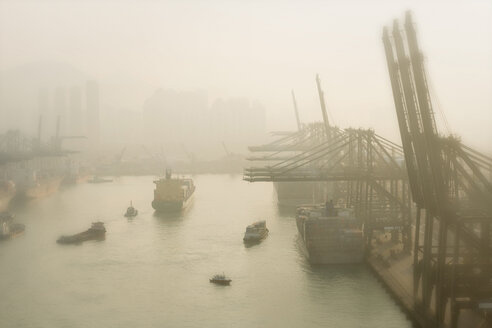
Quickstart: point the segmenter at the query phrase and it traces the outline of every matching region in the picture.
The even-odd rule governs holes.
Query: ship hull
[[[231,281],[232,280],[227,280],[213,279],[209,279],[210,283],[213,283],[226,286],[226,285],[230,285]]]
[[[34,199],[46,197],[51,195],[58,190],[63,179],[62,177],[52,177],[54,178],[44,179],[39,181],[37,185],[30,187],[25,190],[21,196],[26,199]]]
[[[189,206],[192,201],[194,193],[193,193],[185,200],[175,201],[153,200],[152,202],[152,206],[156,212],[177,212],[181,211],[185,209]]]
[[[244,243],[253,243],[260,242],[265,239],[268,235],[268,229],[264,229],[266,230],[258,234],[255,234],[245,235],[243,239]]]
[[[76,244],[81,243],[85,241],[92,240],[104,240],[105,238],[105,232],[99,231],[93,231],[89,229],[89,230],[86,231],[75,235],[69,236],[64,236],[60,237],[57,241],[57,243],[62,244]]]
[[[299,233],[298,241],[301,251],[306,257],[311,264],[349,264],[362,263],[364,259],[364,242],[361,230],[346,229],[338,224],[335,220],[319,218],[315,219],[308,219],[297,217],[296,221]]]

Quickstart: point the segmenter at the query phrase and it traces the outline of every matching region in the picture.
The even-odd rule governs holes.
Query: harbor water
[[[292,213],[278,211],[272,183],[247,183],[238,175],[199,175],[192,177],[197,187],[191,206],[181,214],[157,215],[151,207],[154,186],[152,177],[120,177],[110,183],[73,185],[47,198],[31,201],[28,205],[13,211],[17,222],[27,225],[25,235],[0,243],[0,327],[289,327],[412,327],[411,323],[365,265],[333,266],[310,266],[298,247],[296,223]],[[79,245],[60,245],[55,242],[60,235],[77,233],[88,229],[93,221],[105,221],[107,232],[104,241],[89,241]],[[261,244],[246,247],[242,240],[246,225],[264,218],[271,233]],[[209,277],[223,272],[232,279],[231,286],[220,286],[209,283]],[[123,216],[131,201],[140,214],[129,220]]]

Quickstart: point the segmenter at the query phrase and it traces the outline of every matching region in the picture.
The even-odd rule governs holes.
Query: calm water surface
[[[197,188],[193,205],[181,215],[157,216],[150,205],[153,195],[152,177],[124,177],[107,184],[81,184],[67,188],[48,198],[31,202],[27,207],[14,211],[18,221],[26,225],[26,234],[0,245],[0,327],[284,327],[411,327],[410,322],[365,266],[341,266],[311,267],[298,249],[295,219],[288,213],[278,213],[271,183],[252,184],[241,181],[241,176],[219,175],[194,176]],[[71,234],[86,230],[95,219],[104,221],[108,232],[104,241],[90,241],[80,245],[58,245],[55,241],[61,234]],[[258,219],[266,219],[271,234],[261,244],[246,248],[242,241],[245,226]],[[233,281],[229,288],[208,283],[209,276],[224,271]],[[122,216],[131,199],[140,215],[130,220]]]

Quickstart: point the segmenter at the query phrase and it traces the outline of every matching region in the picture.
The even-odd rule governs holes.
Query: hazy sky
[[[291,89],[295,89],[302,121],[322,120],[313,77],[320,74],[332,117],[340,127],[371,127],[382,135],[399,142],[399,134],[381,38],[382,27],[396,18],[402,19],[406,9],[413,10],[421,45],[426,57],[429,77],[440,104],[453,132],[462,136],[464,141],[485,151],[492,152],[492,1],[305,1],[20,1],[0,1],[0,71],[35,61],[44,60],[68,63],[100,81],[106,105],[141,110],[144,100],[158,87],[181,89],[202,89],[208,92],[211,101],[216,97],[243,96],[258,100],[267,108],[268,126],[273,129],[294,129],[295,123],[290,94]]]

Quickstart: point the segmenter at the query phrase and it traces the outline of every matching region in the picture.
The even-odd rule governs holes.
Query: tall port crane
[[[490,226],[492,222],[492,183],[486,178],[492,167],[492,159],[468,147],[455,137],[441,137],[436,124],[422,56],[410,12],[406,13],[403,31],[396,19],[393,24],[391,40],[389,28],[383,29],[383,40],[405,159],[413,200],[417,207],[414,252],[414,292],[417,302],[416,307],[426,319],[426,326],[432,327],[444,325],[448,303],[450,310],[452,327],[456,327],[461,309],[478,309],[492,305],[492,258]],[[419,240],[422,226],[424,230],[423,240]],[[433,229],[437,223],[438,230]],[[421,214],[425,217],[422,223]]]

